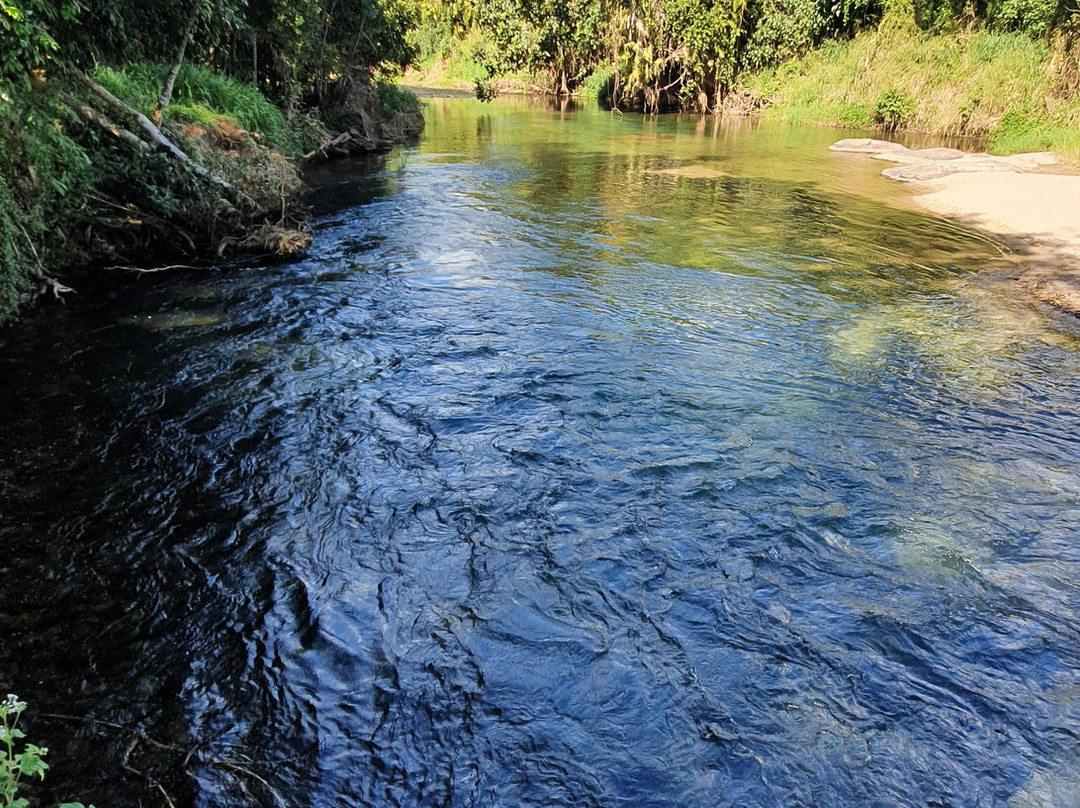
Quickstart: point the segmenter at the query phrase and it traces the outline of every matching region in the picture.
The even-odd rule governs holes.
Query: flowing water
[[[30,739],[50,744],[52,795],[112,806],[183,806],[1075,806],[1080,804],[1080,333],[1071,320],[1015,298],[996,242],[902,206],[908,190],[879,178],[880,163],[826,151],[836,132],[553,109],[535,103],[434,100],[421,144],[370,164],[329,166],[317,178],[317,241],[304,261],[260,268],[115,280],[0,333],[0,608],[0,686],[30,700]]]

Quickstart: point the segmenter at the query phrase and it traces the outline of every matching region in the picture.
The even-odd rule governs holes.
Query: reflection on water
[[[140,728],[172,748],[137,745],[115,727],[39,719],[34,733],[51,744],[56,794],[104,805],[156,804],[161,795],[123,761],[188,805],[715,806],[719,805],[1075,805],[1080,684],[1080,472],[1080,352],[1072,324],[1009,298],[999,248],[989,239],[900,207],[874,166],[827,152],[835,133],[548,108],[434,99],[423,143],[366,166],[331,165],[319,174],[319,234],[310,257],[287,266],[149,280],[35,315],[0,346],[0,491],[1,601],[10,639],[0,653],[0,682],[41,709]]]

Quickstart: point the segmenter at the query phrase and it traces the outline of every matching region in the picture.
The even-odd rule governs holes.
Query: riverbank
[[[765,118],[794,123],[910,132],[964,139],[973,146],[998,154],[1051,150],[1069,162],[1080,163],[1080,77],[1074,43],[1063,34],[1041,39],[1019,33],[967,30],[937,33],[921,30],[910,20],[885,20],[878,26],[861,32],[849,40],[829,40],[801,57],[740,77],[733,98],[742,107],[760,111]]]
[[[1080,175],[1072,173],[1050,152],[998,157],[949,149],[912,150],[888,141],[869,139],[844,139],[830,147],[838,153],[859,154],[894,164],[881,171],[886,178],[911,183],[917,206],[1000,236],[1017,250],[1020,261],[1018,284],[1038,299],[1080,316]]]
[[[360,153],[383,151],[422,132],[423,116],[416,96],[396,86],[377,84],[362,76],[340,83],[319,108],[288,115],[253,86],[201,66],[185,64],[175,74],[169,104],[159,101],[166,65],[135,63],[116,70],[102,65],[87,73],[74,69],[38,75],[32,84],[10,84],[0,99],[0,323],[43,297],[60,298],[72,292],[71,273],[84,267],[145,272],[167,267],[205,267],[242,256],[287,257],[304,252],[311,240],[304,200],[303,166],[307,163]]]

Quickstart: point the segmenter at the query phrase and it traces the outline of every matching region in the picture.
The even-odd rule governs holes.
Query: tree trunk
[[[185,57],[186,49],[193,32],[200,3],[196,0],[192,4],[190,13],[178,48],[165,79],[162,92],[158,100],[154,116],[155,122],[160,121],[161,114],[170,103],[176,79],[182,66]]]

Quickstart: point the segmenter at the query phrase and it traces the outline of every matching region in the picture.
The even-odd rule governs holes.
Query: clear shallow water
[[[905,193],[877,177],[878,165],[826,152],[836,133],[556,111],[522,103],[434,100],[422,144],[367,167],[332,166],[319,177],[319,232],[310,258],[295,264],[204,275],[146,278],[114,292],[92,292],[0,335],[0,604],[5,628],[0,680],[42,712],[73,714],[141,728],[176,751],[138,745],[126,763],[161,780],[179,803],[198,806],[274,805],[256,772],[290,805],[515,806],[1020,806],[1080,804],[1080,472],[1080,345],[1072,321],[1008,299],[998,247],[973,232],[887,204]],[[131,736],[112,727],[39,718],[32,731],[52,748],[56,795],[104,805],[160,804],[160,793],[121,767]]]

